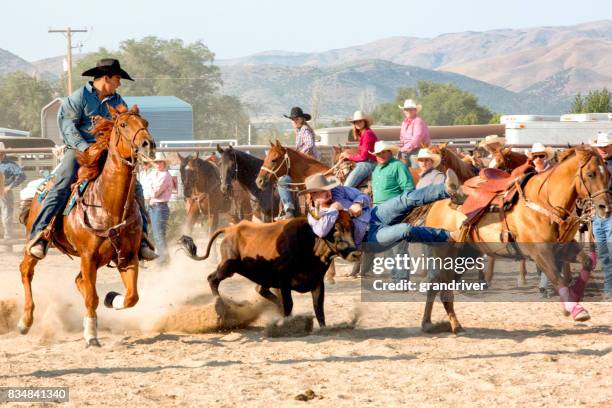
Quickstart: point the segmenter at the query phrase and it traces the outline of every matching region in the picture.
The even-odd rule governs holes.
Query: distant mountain
[[[2,76],[15,71],[22,71],[32,75],[36,72],[36,68],[29,62],[6,50],[0,48],[0,76]]]
[[[585,69],[593,72],[593,76],[584,77],[585,82],[568,81],[568,87],[559,88],[560,95],[566,96],[582,90],[605,86],[612,87],[611,61],[612,57],[612,21],[606,20],[562,27],[540,27],[525,29],[503,29],[480,32],[468,32],[444,34],[434,38],[392,37],[366,44],[316,53],[289,53],[282,51],[269,51],[245,57],[218,61],[222,65],[259,65],[263,64],[321,66],[344,64],[360,60],[379,59],[401,64],[458,73],[482,80],[515,91],[522,91],[567,69],[576,69],[585,74]],[[590,82],[597,77],[599,82]]]
[[[299,105],[310,108],[313,89],[318,91],[320,102],[320,111],[328,117],[347,117],[363,103],[365,97],[370,106],[395,99],[398,87],[412,87],[420,80],[428,80],[440,83],[451,83],[477,96],[480,103],[500,113],[533,113],[548,114],[565,112],[570,102],[566,99],[557,99],[551,100],[528,94],[512,92],[499,87],[458,74],[432,70],[392,63],[387,61],[371,60],[338,65],[317,67],[311,66],[243,65],[222,66],[223,92],[240,98],[247,106],[253,115],[262,118],[278,118],[292,106]]]
[[[60,78],[64,71],[63,66],[64,56],[58,56],[35,61],[31,63],[38,71],[47,73],[55,80]],[[80,54],[73,54],[73,65],[83,58],[87,56],[87,53]]]

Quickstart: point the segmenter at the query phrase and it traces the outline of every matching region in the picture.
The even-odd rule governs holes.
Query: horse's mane
[[[203,178],[206,182],[205,187],[208,191],[203,192],[210,192],[211,189],[219,185],[220,185],[220,177],[218,168],[215,164],[210,161],[197,157],[191,160],[189,163],[196,167],[196,171],[200,172],[203,176]],[[217,183],[213,183],[214,180]]]
[[[252,164],[254,168],[257,167],[257,172],[261,166],[263,162],[263,160],[246,152],[239,150],[235,149],[231,149],[237,157],[239,157],[244,160],[250,164]],[[233,154],[226,150],[225,150],[224,154]]]
[[[94,124],[90,131],[96,136],[96,141],[84,152],[77,151],[76,157],[80,167],[77,174],[78,175],[77,182],[90,181],[96,179],[102,171],[105,163],[114,122],[101,116],[96,116],[94,119]]]
[[[285,149],[294,153],[306,161],[313,163],[319,164],[323,166],[328,167],[330,167],[316,159],[308,155],[293,148],[283,146]]]

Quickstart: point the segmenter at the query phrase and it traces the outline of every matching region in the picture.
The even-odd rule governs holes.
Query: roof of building
[[[128,97],[123,97],[129,107],[133,106],[134,104],[138,105],[139,109],[146,111],[192,111],[192,106],[188,103],[174,96],[132,96]]]
[[[30,134],[30,132],[21,130],[12,129],[6,128],[1,128],[0,126],[0,135],[7,136],[21,136],[28,137]]]

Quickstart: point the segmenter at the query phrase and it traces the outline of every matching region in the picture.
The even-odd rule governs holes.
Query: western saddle
[[[467,216],[463,223],[461,233],[462,240],[466,238],[471,231],[477,235],[474,226],[486,212],[499,212],[502,226],[501,241],[505,243],[513,242],[513,238],[508,228],[505,213],[517,202],[520,190],[531,176],[535,174],[535,169],[527,163],[515,169],[510,174],[501,170],[492,168],[485,168],[480,171],[479,175],[468,180],[463,185],[463,190],[468,196],[466,200],[461,207],[461,212]]]

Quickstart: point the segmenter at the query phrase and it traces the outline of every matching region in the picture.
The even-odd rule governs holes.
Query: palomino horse
[[[581,261],[583,268],[573,287],[568,287],[558,277],[554,244],[571,242],[575,234],[579,220],[573,213],[578,197],[590,201],[600,217],[609,217],[612,200],[608,191],[609,175],[602,160],[597,153],[590,148],[576,147],[564,154],[560,162],[550,170],[539,174],[533,175],[519,191],[518,201],[506,211],[503,224],[498,213],[487,213],[474,224],[475,233],[468,235],[467,241],[477,246],[480,251],[491,256],[511,255],[510,247],[501,239],[504,228],[508,229],[515,241],[514,246],[525,256],[531,258],[546,275],[559,294],[565,313],[570,314],[576,322],[590,319],[588,312],[579,303],[593,267],[593,260],[580,250],[576,258]],[[426,226],[458,231],[466,217],[460,210],[452,207],[449,199],[437,201],[427,215]],[[456,332],[462,329],[454,311],[453,296],[452,291],[442,291],[441,296],[445,308],[450,320],[451,331]],[[422,322],[422,329],[427,331],[432,329],[431,314],[437,291],[429,290],[427,298],[427,302]],[[449,273],[441,273],[440,280],[450,282],[452,278]],[[547,243],[552,245],[533,245],[537,243]]]
[[[185,232],[190,233],[194,225],[202,217],[207,217],[209,235],[216,231],[219,223],[219,214],[223,212],[228,212],[231,206],[230,201],[225,199],[220,189],[221,185],[219,172],[216,165],[210,161],[201,159],[198,154],[194,157],[183,157],[179,154],[180,164],[180,171],[186,210],[186,217],[184,227]]]
[[[155,150],[155,142],[148,130],[148,123],[140,116],[136,104],[129,111],[121,104],[116,110],[108,106],[112,121],[98,116],[91,132],[96,135],[96,142],[83,153],[77,154],[80,166],[77,184],[88,179],[90,185],[77,199],[75,208],[56,223],[52,222],[44,233],[59,250],[69,255],[81,257],[80,270],[75,282],[85,301],[84,336],[87,346],[100,346],[97,336],[97,308],[99,300],[96,290],[97,270],[112,261],[116,263],[126,290],[125,296],[110,291],[106,296],[104,303],[107,307],[122,309],[134,306],[138,300],[137,281],[139,264],[138,255],[142,234],[142,221],[135,197],[136,173],[139,158],[153,159]],[[31,283],[38,260],[30,255],[26,248],[20,268],[25,294],[24,310],[18,326],[23,335],[32,327],[34,306]],[[27,235],[41,207],[36,197],[32,201],[26,224]],[[79,194],[76,186],[74,194]]]
[[[231,195],[234,189],[232,184],[237,181],[250,195],[250,200],[253,213],[256,217],[265,222],[272,222],[274,217],[278,213],[279,203],[279,197],[274,190],[274,186],[270,184],[263,190],[258,188],[255,181],[264,161],[243,151],[235,149],[231,146],[224,150],[217,144],[217,149],[221,156],[219,165],[221,184],[221,191],[225,194]]]

